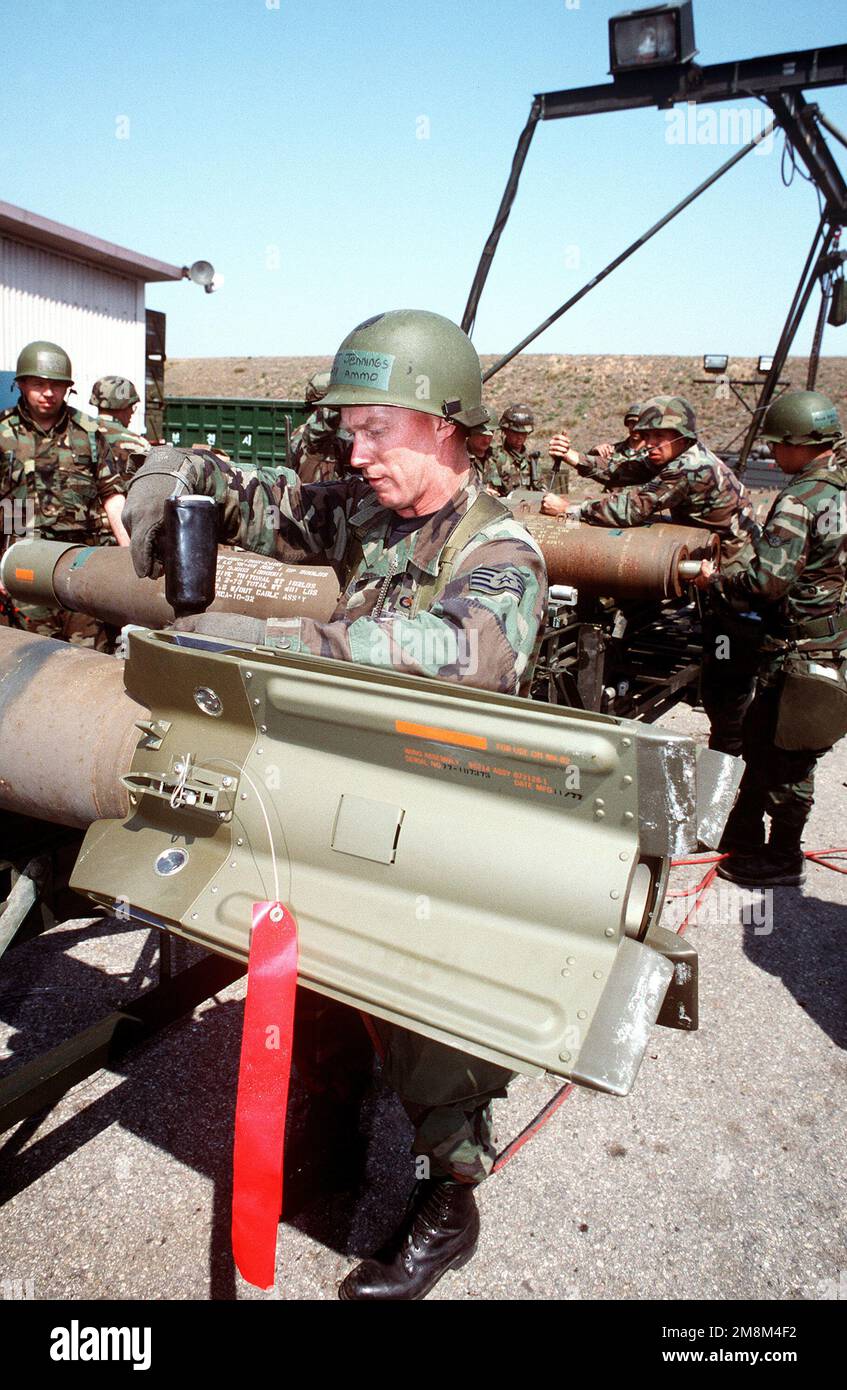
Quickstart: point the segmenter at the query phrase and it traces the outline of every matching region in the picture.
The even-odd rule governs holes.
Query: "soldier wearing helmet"
[[[469,339],[454,323],[433,312],[402,310],[374,315],[347,335],[336,354],[324,403],[338,410],[352,438],[351,477],[307,486],[290,469],[282,469],[277,482],[223,463],[209,455],[169,448],[156,449],[131,484],[126,516],[137,571],[148,576],[158,571],[157,540],[175,469],[191,490],[219,498],[224,540],[272,555],[283,545],[299,546],[303,560],[324,554],[336,563],[342,576],[342,597],[330,621],[220,618],[210,614],[189,621],[190,628],[302,653],[333,657],[515,695],[528,692],[547,588],[544,562],[537,545],[501,503],[482,488],[467,454],[467,436],[486,422],[479,358]],[[399,1093],[416,1128],[414,1162],[430,1175],[419,1185],[393,1258],[367,1260],[347,1275],[340,1293],[344,1299],[410,1300],[423,1298],[445,1271],[472,1257],[479,1231],[473,1189],[493,1168],[489,1102],[503,1093],[511,1075],[500,1066],[375,1020],[385,1050],[384,1075]]]
[[[555,459],[565,459],[573,465],[580,476],[590,478],[600,483],[605,491],[635,483],[647,481],[654,473],[647,458],[645,448],[637,429],[638,419],[643,408],[641,402],[633,402],[622,417],[628,437],[615,443],[605,442],[597,444],[584,455],[574,453],[569,436],[561,431],[550,440],[549,453]]]
[[[97,379],[93,386],[89,403],[97,408],[99,421],[115,420],[122,428],[122,432],[115,440],[113,455],[120,468],[124,480],[132,476],[149,451],[149,440],[135,432],[130,431],[129,426],[140,399],[137,389],[130,379],[114,374]]]
[[[73,383],[71,361],[63,348],[51,342],[35,341],[22,348],[16,364],[16,381],[20,394],[17,404],[0,415],[0,493],[4,522],[3,548],[24,534],[83,544],[100,544],[116,539],[119,544],[129,544],[120,520],[124,499],[122,472],[128,441],[127,432],[114,421],[97,420],[67,406],[66,398]],[[84,615],[72,614],[39,605],[18,605],[14,619],[35,632],[105,649],[110,640],[103,625]]]
[[[542,481],[539,468],[540,452],[527,452],[527,443],[535,424],[533,412],[528,405],[515,403],[509,406],[502,414],[499,421],[501,443],[493,448],[485,478],[486,486],[503,497],[518,487],[525,487],[535,491],[545,489],[547,484]]]
[[[134,383],[126,377],[111,375],[97,379],[93,386],[89,403],[97,409],[100,416],[107,416],[118,420],[127,429],[140,398]]]
[[[497,491],[489,485],[488,480],[490,476],[493,451],[493,431],[489,423],[483,423],[469,430],[467,436],[467,446],[470,457],[480,479],[489,491]]]
[[[803,831],[813,804],[815,763],[847,730],[847,446],[833,402],[814,391],[792,391],[780,396],[766,411],[761,437],[770,443],[776,463],[790,478],[773,503],[760,535],[756,537],[741,568],[717,576],[710,564],[703,562],[700,587],[716,586],[725,601],[757,605],[765,632],[760,651],[757,692],[743,722],[744,777],[720,847],[731,855],[718,868],[720,876],[746,886],[796,886],[804,881]],[[765,815],[770,817],[769,837],[766,844]]]
[[[310,418],[293,433],[291,440],[291,464],[303,483],[328,481],[344,476],[348,469],[352,439],[349,432],[341,428],[339,410],[319,405],[329,388],[330,374],[327,370],[311,374],[306,386],[305,403],[313,407]]]
[[[731,470],[697,438],[695,414],[687,399],[662,395],[644,402],[635,427],[644,444],[650,480],[623,488],[569,510],[570,514],[588,524],[609,527],[640,526],[665,513],[678,524],[703,528],[720,536],[722,572],[731,572],[759,532],[749,495]],[[736,755],[741,753],[741,722],[753,693],[756,665],[755,644],[761,625],[747,603],[738,614],[717,600],[704,613],[701,697],[711,725],[709,747]],[[559,499],[549,496],[542,501],[542,511],[553,515],[563,510]]]

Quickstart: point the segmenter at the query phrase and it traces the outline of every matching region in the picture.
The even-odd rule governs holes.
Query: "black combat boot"
[[[476,1249],[479,1232],[479,1217],[474,1197],[474,1185],[443,1178],[423,1180],[414,1193],[407,1222],[398,1235],[398,1242],[384,1260],[375,1257],[362,1262],[346,1277],[339,1290],[341,1300],[381,1300],[410,1301],[423,1299],[449,1269],[460,1268],[470,1261]]]
[[[805,860],[800,846],[807,811],[802,816],[796,815],[773,817],[769,842],[762,850],[753,853],[733,854],[731,858],[720,863],[717,872],[720,877],[740,885],[754,887],[799,886],[805,882]]]
[[[803,855],[777,854],[767,845],[760,852],[753,854],[734,854],[719,864],[717,871],[719,877],[745,887],[799,886],[806,880]]]

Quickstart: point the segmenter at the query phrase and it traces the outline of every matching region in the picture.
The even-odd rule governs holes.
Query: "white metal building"
[[[76,391],[68,397],[71,406],[96,414],[88,402],[94,380],[106,374],[129,376],[144,399],[146,340],[145,283],[181,279],[183,268],[149,258],[0,201],[0,409],[12,404],[18,396],[12,385],[17,357],[22,345],[40,338],[58,343],[71,355]],[[143,428],[140,407],[133,420],[134,428]]]

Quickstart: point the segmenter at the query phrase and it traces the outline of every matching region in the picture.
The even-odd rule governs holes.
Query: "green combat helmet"
[[[534,429],[534,416],[530,407],[523,404],[512,404],[502,414],[499,421],[499,429],[521,434],[531,434]]]
[[[399,310],[382,313],[362,322],[346,337],[337,351],[330,376],[330,386],[321,403],[326,406],[387,405],[399,406],[455,421],[469,428],[486,422],[489,414],[482,404],[482,382],[479,358],[470,340],[455,323],[443,316],[424,310]]]
[[[815,391],[798,390],[783,394],[769,406],[764,419],[760,438],[771,443],[784,443],[790,445],[812,445],[824,442],[835,442],[841,437],[841,431],[837,409],[829,398]]]
[[[638,420],[644,408],[644,404],[640,402],[634,402],[628,408],[624,414],[623,421],[625,425]]]
[[[330,382],[330,372],[326,371],[312,373],[307,383],[305,390],[305,401],[307,405],[313,405],[322,400],[328,390]]]
[[[640,432],[647,430],[675,430],[681,435],[694,441],[697,439],[695,412],[689,402],[682,397],[672,396],[656,396],[643,403],[637,418],[637,424]]]
[[[136,388],[132,381],[122,376],[111,375],[98,379],[93,385],[89,403],[101,410],[110,410],[121,409],[139,402],[140,398]]]
[[[19,354],[16,367],[15,380],[25,377],[33,377],[61,382],[73,385],[72,368],[70,358],[63,348],[49,341],[37,340],[26,345]]]

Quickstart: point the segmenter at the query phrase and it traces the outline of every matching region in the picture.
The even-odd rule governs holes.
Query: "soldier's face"
[[[455,433],[455,427],[430,415],[401,407],[367,405],[341,407],[342,426],[354,436],[350,466],[367,480],[381,504],[402,516],[425,515],[440,508],[444,501],[445,469],[443,461],[443,438],[446,432]]]
[[[778,467],[787,474],[794,474],[801,471],[822,454],[829,451],[830,446],[825,444],[813,445],[793,445],[782,442],[771,444],[772,455]]]
[[[646,448],[649,461],[656,466],[661,466],[678,457],[690,447],[691,441],[673,429],[659,429],[651,430],[647,429],[640,432],[640,436]]]
[[[50,419],[58,414],[69,390],[69,384],[30,376],[19,379],[18,384],[23,395],[30,413],[35,420]]]
[[[478,458],[483,458],[491,442],[489,436],[482,434],[472,434],[468,436],[467,445],[469,452]]]
[[[503,441],[507,448],[517,451],[523,449],[529,436],[521,432],[505,429],[503,432]]]

